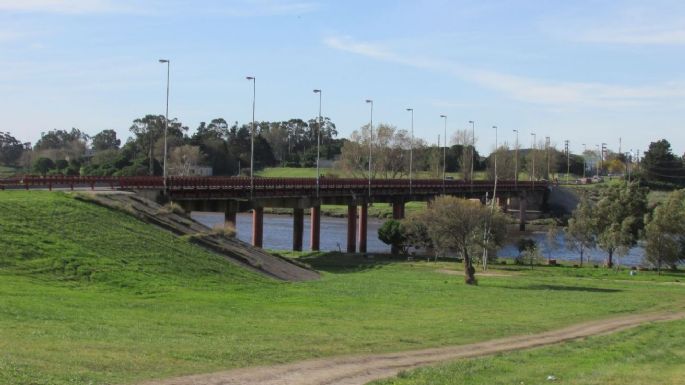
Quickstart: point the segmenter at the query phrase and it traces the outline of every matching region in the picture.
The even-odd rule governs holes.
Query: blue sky
[[[448,114],[448,130],[464,129],[474,119],[480,152],[491,150],[495,142],[493,125],[499,126],[499,140],[513,142],[513,128],[521,131],[521,144],[529,144],[534,131],[540,141],[547,135],[561,148],[567,138],[575,152],[605,141],[615,151],[621,136],[624,150],[647,148],[649,142],[667,137],[678,155],[685,151],[683,117],[685,110],[685,1],[362,1],[272,0],[199,1],[161,0],[0,0],[0,131],[9,131],[22,140],[35,141],[43,131],[76,127],[90,134],[112,128],[125,138],[132,120],[148,113],[163,113],[166,73],[158,58],[171,60],[171,114],[193,129],[201,122],[217,117],[242,123],[251,120],[251,85],[244,76],[257,76],[257,120],[282,120],[294,117],[308,118],[317,115],[318,99],[311,89],[323,89],[323,113],[335,121],[342,137],[368,122],[368,97],[375,101],[374,120],[409,129],[410,117],[405,108],[415,108],[415,134],[433,143],[444,127],[439,115]]]

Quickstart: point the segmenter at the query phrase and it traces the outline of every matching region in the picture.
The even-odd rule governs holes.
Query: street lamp
[[[495,185],[496,187],[497,179],[497,161],[498,141],[498,126],[494,125],[492,127],[495,131],[495,143],[494,162],[494,173]]]
[[[443,151],[443,173],[442,177],[443,181],[443,194],[445,193],[445,189],[446,167],[446,160],[447,138],[447,133],[446,135],[447,127],[447,116],[445,115],[440,115],[440,117],[444,119],[444,137],[445,145]]]
[[[518,176],[518,148],[519,146],[518,141],[518,137],[519,131],[516,129],[514,129],[513,132],[516,133],[515,152],[515,173],[514,177],[515,187],[517,186]]]
[[[255,113],[256,91],[256,78],[253,76],[247,76],[246,79],[252,82],[253,88],[252,113],[251,138],[251,148],[250,157],[251,155],[250,164],[250,170],[251,198],[254,193],[254,146],[255,122]]]
[[[170,78],[170,59],[159,59],[159,63],[167,64],[167,76],[166,99],[165,126],[164,131],[164,146],[163,169],[163,183],[166,190],[167,185],[167,142],[168,122],[169,100]]]
[[[369,184],[368,188],[369,200],[371,196],[372,174],[372,154],[373,132],[373,100],[367,98],[366,103],[370,105],[370,113],[369,136],[369,149],[368,172],[368,184]]]
[[[313,92],[319,95],[319,122],[317,132],[317,159],[316,163],[317,171],[316,182],[316,186],[317,198],[319,197],[320,183],[320,139],[322,120],[321,108],[322,102],[322,93],[321,89],[314,89]]]
[[[586,153],[587,151],[586,144],[584,143],[582,144],[584,149],[583,154],[583,160],[584,164],[583,171],[583,179],[587,178],[586,177],[586,157]],[[584,182],[585,184],[585,181]]]
[[[535,179],[535,171],[536,145],[536,133],[531,133],[532,138],[533,136],[532,155],[532,172],[531,179],[534,183]]]
[[[471,188],[472,190],[473,184],[475,156],[475,123],[472,119],[468,122],[471,124],[472,128],[472,136],[471,157],[471,171],[470,176]]]
[[[411,112],[411,128],[410,151],[410,161],[409,174],[409,178],[410,196],[412,193],[412,187],[413,181],[412,183],[413,173],[413,155],[414,133],[414,109],[412,108],[406,108],[406,111]]]

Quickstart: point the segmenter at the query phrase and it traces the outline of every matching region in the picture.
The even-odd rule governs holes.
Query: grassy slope
[[[609,336],[600,336],[555,346],[525,351],[501,354],[491,357],[464,360],[431,368],[424,368],[402,374],[397,378],[374,382],[375,385],[475,385],[538,384],[549,383],[573,385],[620,385],[685,384],[685,320],[665,323],[651,324]],[[546,380],[551,374],[557,378],[554,382]]]
[[[6,166],[0,166],[0,178],[7,178],[12,176],[15,175],[18,170],[17,168]]]
[[[65,384],[126,383],[153,378],[341,354],[400,350],[463,343],[559,327],[575,322],[622,313],[682,306],[685,286],[605,280],[583,280],[560,276],[544,277],[522,274],[510,277],[483,277],[479,287],[465,287],[461,277],[436,273],[436,268],[459,268],[450,264],[405,263],[379,259],[373,261],[336,255],[309,255],[302,259],[325,271],[322,281],[301,283],[273,282],[239,270],[215,256],[127,216],[74,200],[58,193],[36,192],[0,192],[0,316],[0,383]]]

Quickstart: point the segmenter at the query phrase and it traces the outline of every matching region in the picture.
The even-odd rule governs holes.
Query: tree
[[[85,143],[90,137],[76,128],[72,128],[71,131],[61,130],[52,130],[47,133],[43,133],[40,139],[35,143],[34,149],[39,151],[51,149],[58,150],[68,148],[74,142],[81,142]]]
[[[136,143],[143,151],[147,156],[149,167],[149,174],[154,176],[155,166],[156,143],[160,141],[163,150],[163,140],[165,128],[165,116],[161,115],[146,115],[145,117],[134,120],[133,124],[129,129],[135,136]],[[187,131],[187,127],[183,127],[181,123],[175,119],[168,122],[167,139],[174,138],[183,138],[183,131]]]
[[[646,189],[640,187],[635,183],[622,183],[605,187],[601,193],[600,199],[595,207],[594,215],[598,237],[598,245],[607,252],[607,267],[613,267],[613,257],[615,253],[621,255],[626,253],[628,249],[636,244],[640,230],[644,228],[644,216],[647,211]]]
[[[645,249],[646,253],[645,260],[657,267],[659,274],[661,274],[662,265],[667,265],[674,269],[680,261],[685,260],[685,190],[679,190],[671,193],[666,201],[655,208],[653,212],[648,218],[645,230],[646,245]]]
[[[41,157],[35,161],[33,166],[33,170],[43,176],[47,175],[47,173],[51,170],[55,168],[55,164],[54,163],[51,159],[43,157]]]
[[[14,137],[10,133],[0,132],[0,164],[10,165],[14,165],[21,157],[24,150],[24,145]]]
[[[457,251],[463,258],[464,264],[465,280],[466,284],[476,284],[475,272],[473,257],[487,247],[502,244],[506,230],[506,221],[502,214],[476,202],[449,196],[440,196],[434,200],[423,216],[428,236],[434,247],[440,252]]]
[[[375,127],[371,144],[372,158],[372,177],[377,178],[396,178],[408,175],[409,165],[409,149],[411,145],[411,139],[406,130],[398,130],[395,126],[381,124]],[[359,130],[355,130],[344,144],[341,151],[341,156],[337,166],[346,174],[358,177],[362,177],[368,175],[368,164],[370,132],[369,126],[365,125]]]
[[[647,180],[653,181],[672,182],[678,182],[682,183],[685,179],[685,174],[682,163],[672,152],[670,143],[663,138],[662,140],[650,143],[649,148],[645,153],[641,163],[641,167]]]
[[[580,254],[580,262],[579,264],[582,268],[585,251],[595,246],[596,242],[596,225],[593,213],[594,209],[591,202],[588,198],[586,194],[584,194],[568,222],[568,226],[565,230],[565,238],[568,248],[575,250]]]
[[[378,230],[378,236],[381,241],[391,246],[392,253],[395,254],[400,250],[404,253],[406,253],[405,243],[406,239],[405,233],[401,222],[396,220],[387,220]]]
[[[193,166],[199,165],[203,159],[203,155],[198,146],[183,145],[185,146],[174,147],[170,152],[168,170],[169,175],[183,176],[187,176],[191,175],[190,170]]]
[[[553,251],[557,249],[559,245],[558,238],[559,233],[559,229],[556,223],[551,223],[548,227],[546,234],[547,259],[549,265]]]
[[[426,225],[427,221],[425,217],[425,212],[419,212],[411,215],[401,221],[405,239],[404,244],[406,248],[412,247],[416,249],[427,249],[434,248],[428,234],[428,230]]]
[[[527,264],[533,269],[538,259],[539,254],[537,245],[535,240],[527,238],[522,238],[517,241],[517,248],[519,252],[519,255],[516,262],[523,264]]]
[[[116,131],[112,130],[104,130],[92,137],[92,148],[97,151],[102,151],[107,150],[118,149],[121,144],[121,140],[117,139],[117,135]]]

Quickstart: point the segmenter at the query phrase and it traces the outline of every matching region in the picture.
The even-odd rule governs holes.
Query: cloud
[[[554,81],[514,75],[495,71],[472,68],[459,64],[439,60],[424,56],[402,55],[390,50],[382,45],[355,41],[349,38],[330,37],[323,40],[325,45],[335,49],[383,61],[449,74],[457,78],[500,93],[511,99],[531,103],[563,107],[580,106],[603,107],[632,106],[656,103],[675,98],[685,99],[685,85],[675,82],[653,86],[628,86],[599,83]]]
[[[32,12],[49,13],[72,14],[103,13],[129,11],[133,9],[129,6],[113,0],[0,0],[0,12]]]

